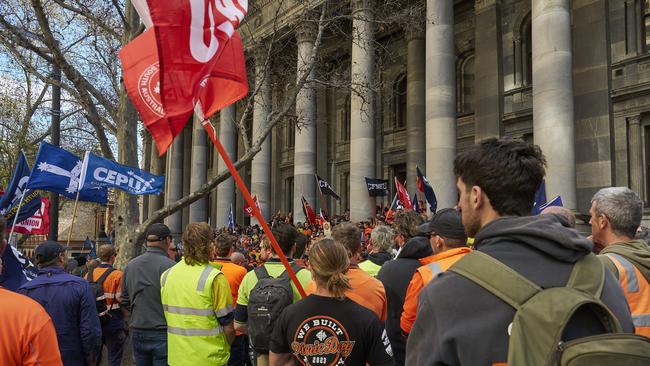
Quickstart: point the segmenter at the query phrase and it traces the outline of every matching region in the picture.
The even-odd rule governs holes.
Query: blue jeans
[[[107,360],[109,366],[120,366],[122,362],[122,358],[124,350],[124,346],[127,336],[126,332],[123,330],[118,330],[107,333],[105,332],[102,338],[102,344],[106,346],[107,350]],[[97,360],[97,366],[101,365],[103,349],[101,346],[100,349]]]
[[[133,351],[136,366],[167,366],[168,355],[167,354],[167,333],[164,331],[144,331],[132,330],[131,337],[132,337]]]

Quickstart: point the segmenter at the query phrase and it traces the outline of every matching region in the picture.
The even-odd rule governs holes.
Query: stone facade
[[[428,0],[405,2],[423,9],[404,24],[385,24],[374,18],[384,2],[355,0],[337,3],[335,11],[350,16],[339,29],[348,29],[349,38],[324,37],[315,78],[322,79],[329,59],[337,60],[344,76],[364,86],[351,93],[351,87],[326,83],[310,83],[308,91],[299,92],[294,113],[305,128],[298,130],[292,117],[274,129],[259,161],[239,171],[254,193],[263,198],[265,214],[299,210],[299,197],[304,194],[316,210],[325,204],[330,213],[342,213],[350,209],[354,219],[364,219],[374,205],[390,204],[390,196],[373,202],[366,195],[362,176],[407,180],[407,187],[414,192],[414,166],[422,168],[432,182],[442,206],[452,205],[456,198],[451,165],[454,154],[483,139],[507,136],[541,144],[549,160],[547,183],[548,196],[562,195],[566,204],[579,212],[587,213],[593,193],[603,186],[624,185],[636,190],[647,203],[650,199],[650,20],[649,0]],[[246,19],[257,39],[268,39],[274,27],[288,29],[278,40],[284,54],[294,54],[293,67],[287,70],[271,64],[261,78],[260,50],[247,40],[252,90],[256,81],[287,79],[295,81],[313,43],[309,39],[315,32],[292,26],[291,19],[304,17],[305,8],[320,2],[291,2],[279,13],[276,1],[265,1]],[[195,167],[207,166],[208,179],[217,172],[214,151],[197,148],[189,126],[183,143],[176,143],[169,153],[187,155],[167,159],[167,196],[172,200],[187,191]],[[281,89],[273,85],[260,96],[248,123],[248,135],[259,129],[260,117],[278,109],[291,86]],[[309,176],[314,172],[328,180],[341,196],[341,201],[321,200]],[[207,205],[207,217],[222,226],[223,214],[217,219],[217,207],[229,207],[230,202],[222,202],[215,190]],[[238,223],[245,223],[240,194],[235,192],[233,209]],[[187,224],[190,215],[180,213],[167,220],[179,228]],[[234,149],[239,157],[243,154],[244,145],[240,135]],[[235,106],[235,121],[240,120],[245,101]],[[192,156],[197,153],[209,155],[207,159]],[[223,198],[232,201],[231,192]]]

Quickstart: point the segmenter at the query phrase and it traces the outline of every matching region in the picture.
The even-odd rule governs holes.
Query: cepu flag
[[[324,195],[328,195],[333,197],[337,200],[340,200],[340,196],[336,193],[328,182],[324,179],[317,175],[315,175],[320,192]]]
[[[83,162],[81,183],[82,189],[89,189],[107,187],[119,189],[133,195],[156,194],[161,193],[164,188],[164,176],[158,176],[137,168],[126,166],[96,155],[92,153],[87,152]]]
[[[435,214],[437,210],[437,199],[433,188],[418,166],[416,166],[417,178],[417,182],[418,190],[424,193],[425,198],[429,204],[432,213]]]
[[[405,210],[413,210],[413,204],[409,195],[407,191],[404,186],[400,183],[396,176],[394,180],[399,199],[402,205]]]
[[[28,190],[27,187],[30,173],[30,169],[25,156],[22,150],[18,157],[18,161],[10,181],[5,192],[0,199],[0,214],[6,218],[10,225],[14,220],[18,211],[18,216],[15,222],[21,222],[33,216],[41,207],[41,198],[38,192]]]
[[[178,1],[158,1],[134,0],[133,3],[148,30],[124,47],[120,53],[125,85],[129,95],[156,143],[159,153],[163,154],[194,113],[205,120],[221,109],[244,97],[248,92],[245,61],[242,42],[235,30],[246,14],[248,2],[244,0],[210,1],[202,0]]]
[[[373,197],[382,196],[387,196],[390,194],[388,188],[388,180],[378,179],[365,177],[367,187],[369,194],[369,196]]]
[[[75,155],[63,149],[50,144],[46,142],[41,142],[34,166],[31,172],[27,188],[34,189],[42,189],[60,194],[71,199],[75,199],[79,187],[79,183],[83,165],[82,160]],[[107,201],[107,188],[98,188],[96,189],[82,189],[79,193],[79,200],[94,202],[106,205]]]

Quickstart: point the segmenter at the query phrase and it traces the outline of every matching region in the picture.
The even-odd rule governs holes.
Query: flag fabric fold
[[[420,213],[421,211],[419,200],[417,193],[415,195],[414,193],[413,205],[413,209],[416,213]]]
[[[49,219],[50,201],[44,197],[40,197],[40,207],[32,216],[19,222],[17,222],[14,228],[14,233],[37,235],[46,235],[49,233],[50,223]],[[11,232],[11,226],[7,226],[5,230],[8,234]]]
[[[412,210],[413,208],[413,204],[409,195],[404,186],[399,181],[396,176],[395,179],[395,185],[397,190],[398,196],[403,208],[406,210]]]
[[[10,181],[5,192],[0,199],[0,214],[6,218],[9,225],[14,221],[16,213],[18,213],[17,222],[21,222],[33,216],[41,207],[41,198],[37,191],[31,191],[27,189],[30,173],[30,169],[25,156],[22,150],[19,154],[17,163]]]
[[[120,189],[132,195],[157,194],[161,193],[164,188],[164,176],[157,176],[138,168],[127,166],[96,155],[92,153],[86,153],[83,163],[81,182],[82,189],[89,189],[107,187]]]
[[[423,193],[432,213],[435,214],[437,210],[437,199],[433,188],[427,179],[418,166],[416,166],[417,178],[417,182],[418,190]]]
[[[227,228],[231,230],[234,229],[235,225],[234,221],[234,217],[233,212],[232,205],[231,203],[227,219]]]
[[[316,216],[313,210],[304,196],[301,195],[302,205],[303,212],[307,220],[310,224],[317,224],[317,221]]]
[[[36,277],[38,272],[35,266],[18,250],[5,242],[0,242],[0,253],[2,258],[3,270],[0,274],[0,286],[4,287],[12,291],[16,291],[20,286]]]
[[[252,207],[246,203],[245,202],[243,209],[245,213],[246,213],[248,217],[253,217],[254,215]],[[254,202],[258,209],[259,210],[260,208],[259,203],[255,194],[252,198]]]
[[[334,197],[336,200],[340,200],[340,196],[336,193],[329,183],[324,179],[317,175],[315,175],[319,189],[319,190],[322,195],[326,195]]]
[[[82,160],[75,155],[63,149],[50,144],[46,142],[41,142],[34,166],[31,172],[27,186],[30,189],[40,189],[57,193],[72,199],[76,199],[76,194],[79,189],[79,183],[83,165]],[[99,203],[103,205],[107,203],[107,188],[99,188],[97,189],[82,189],[79,193],[79,200]]]
[[[543,205],[547,202],[547,200],[545,188],[545,183],[543,180],[540,186],[536,192],[535,195],[532,212],[533,215],[537,215],[541,213],[542,209],[539,207]]]
[[[563,203],[561,197],[559,196],[557,196],[551,200],[540,206],[539,207],[539,213],[540,213],[545,209],[552,206],[563,207]]]

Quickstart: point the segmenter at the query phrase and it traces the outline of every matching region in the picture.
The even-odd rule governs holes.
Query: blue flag
[[[545,185],[544,181],[543,181],[535,194],[535,198],[534,200],[532,213],[533,215],[537,215],[541,213],[542,209],[540,207],[546,203],[547,201],[545,189]]]
[[[414,196],[413,206],[413,210],[417,213],[420,213],[420,206],[419,199],[417,193]]]
[[[161,193],[164,188],[164,176],[157,176],[140,169],[123,165],[91,153],[87,153],[83,163],[81,183],[82,190],[97,188],[108,187],[120,189],[134,195],[157,194]]]
[[[21,150],[14,172],[5,192],[0,199],[0,214],[5,217],[11,225],[18,211],[18,215],[16,222],[21,222],[29,218],[37,212],[41,206],[41,198],[37,191],[30,191],[26,189],[30,173],[30,169],[23,152]],[[19,213],[19,205],[22,198],[23,200]]]
[[[435,214],[437,210],[437,199],[433,188],[418,166],[416,166],[417,178],[417,182],[418,190],[424,193],[426,199],[429,204],[431,212]]]
[[[27,187],[31,189],[41,189],[57,193],[75,200],[79,185],[79,181],[83,164],[81,160],[73,154],[65,150],[45,142],[41,142],[34,166],[31,173]],[[82,189],[79,194],[79,200],[95,202],[105,205],[107,202],[107,188],[100,188],[98,189]]]
[[[90,250],[89,255],[88,253],[87,257],[93,258],[93,259],[97,257],[96,250],[96,245],[87,237],[85,241],[84,242],[83,247],[84,249],[89,248]]]
[[[561,198],[560,196],[556,196],[555,198],[548,202],[544,204],[539,207],[539,212],[541,213],[545,208],[553,206],[563,207],[563,203]]]
[[[36,268],[23,254],[13,247],[5,243],[5,247],[2,253],[3,269],[2,273],[0,273],[0,286],[4,287],[12,291],[16,291],[20,286],[36,277],[38,272]],[[3,246],[0,243],[0,248]]]
[[[227,228],[230,229],[234,229],[235,224],[234,223],[234,217],[232,208],[232,204],[231,203],[227,221]]]

